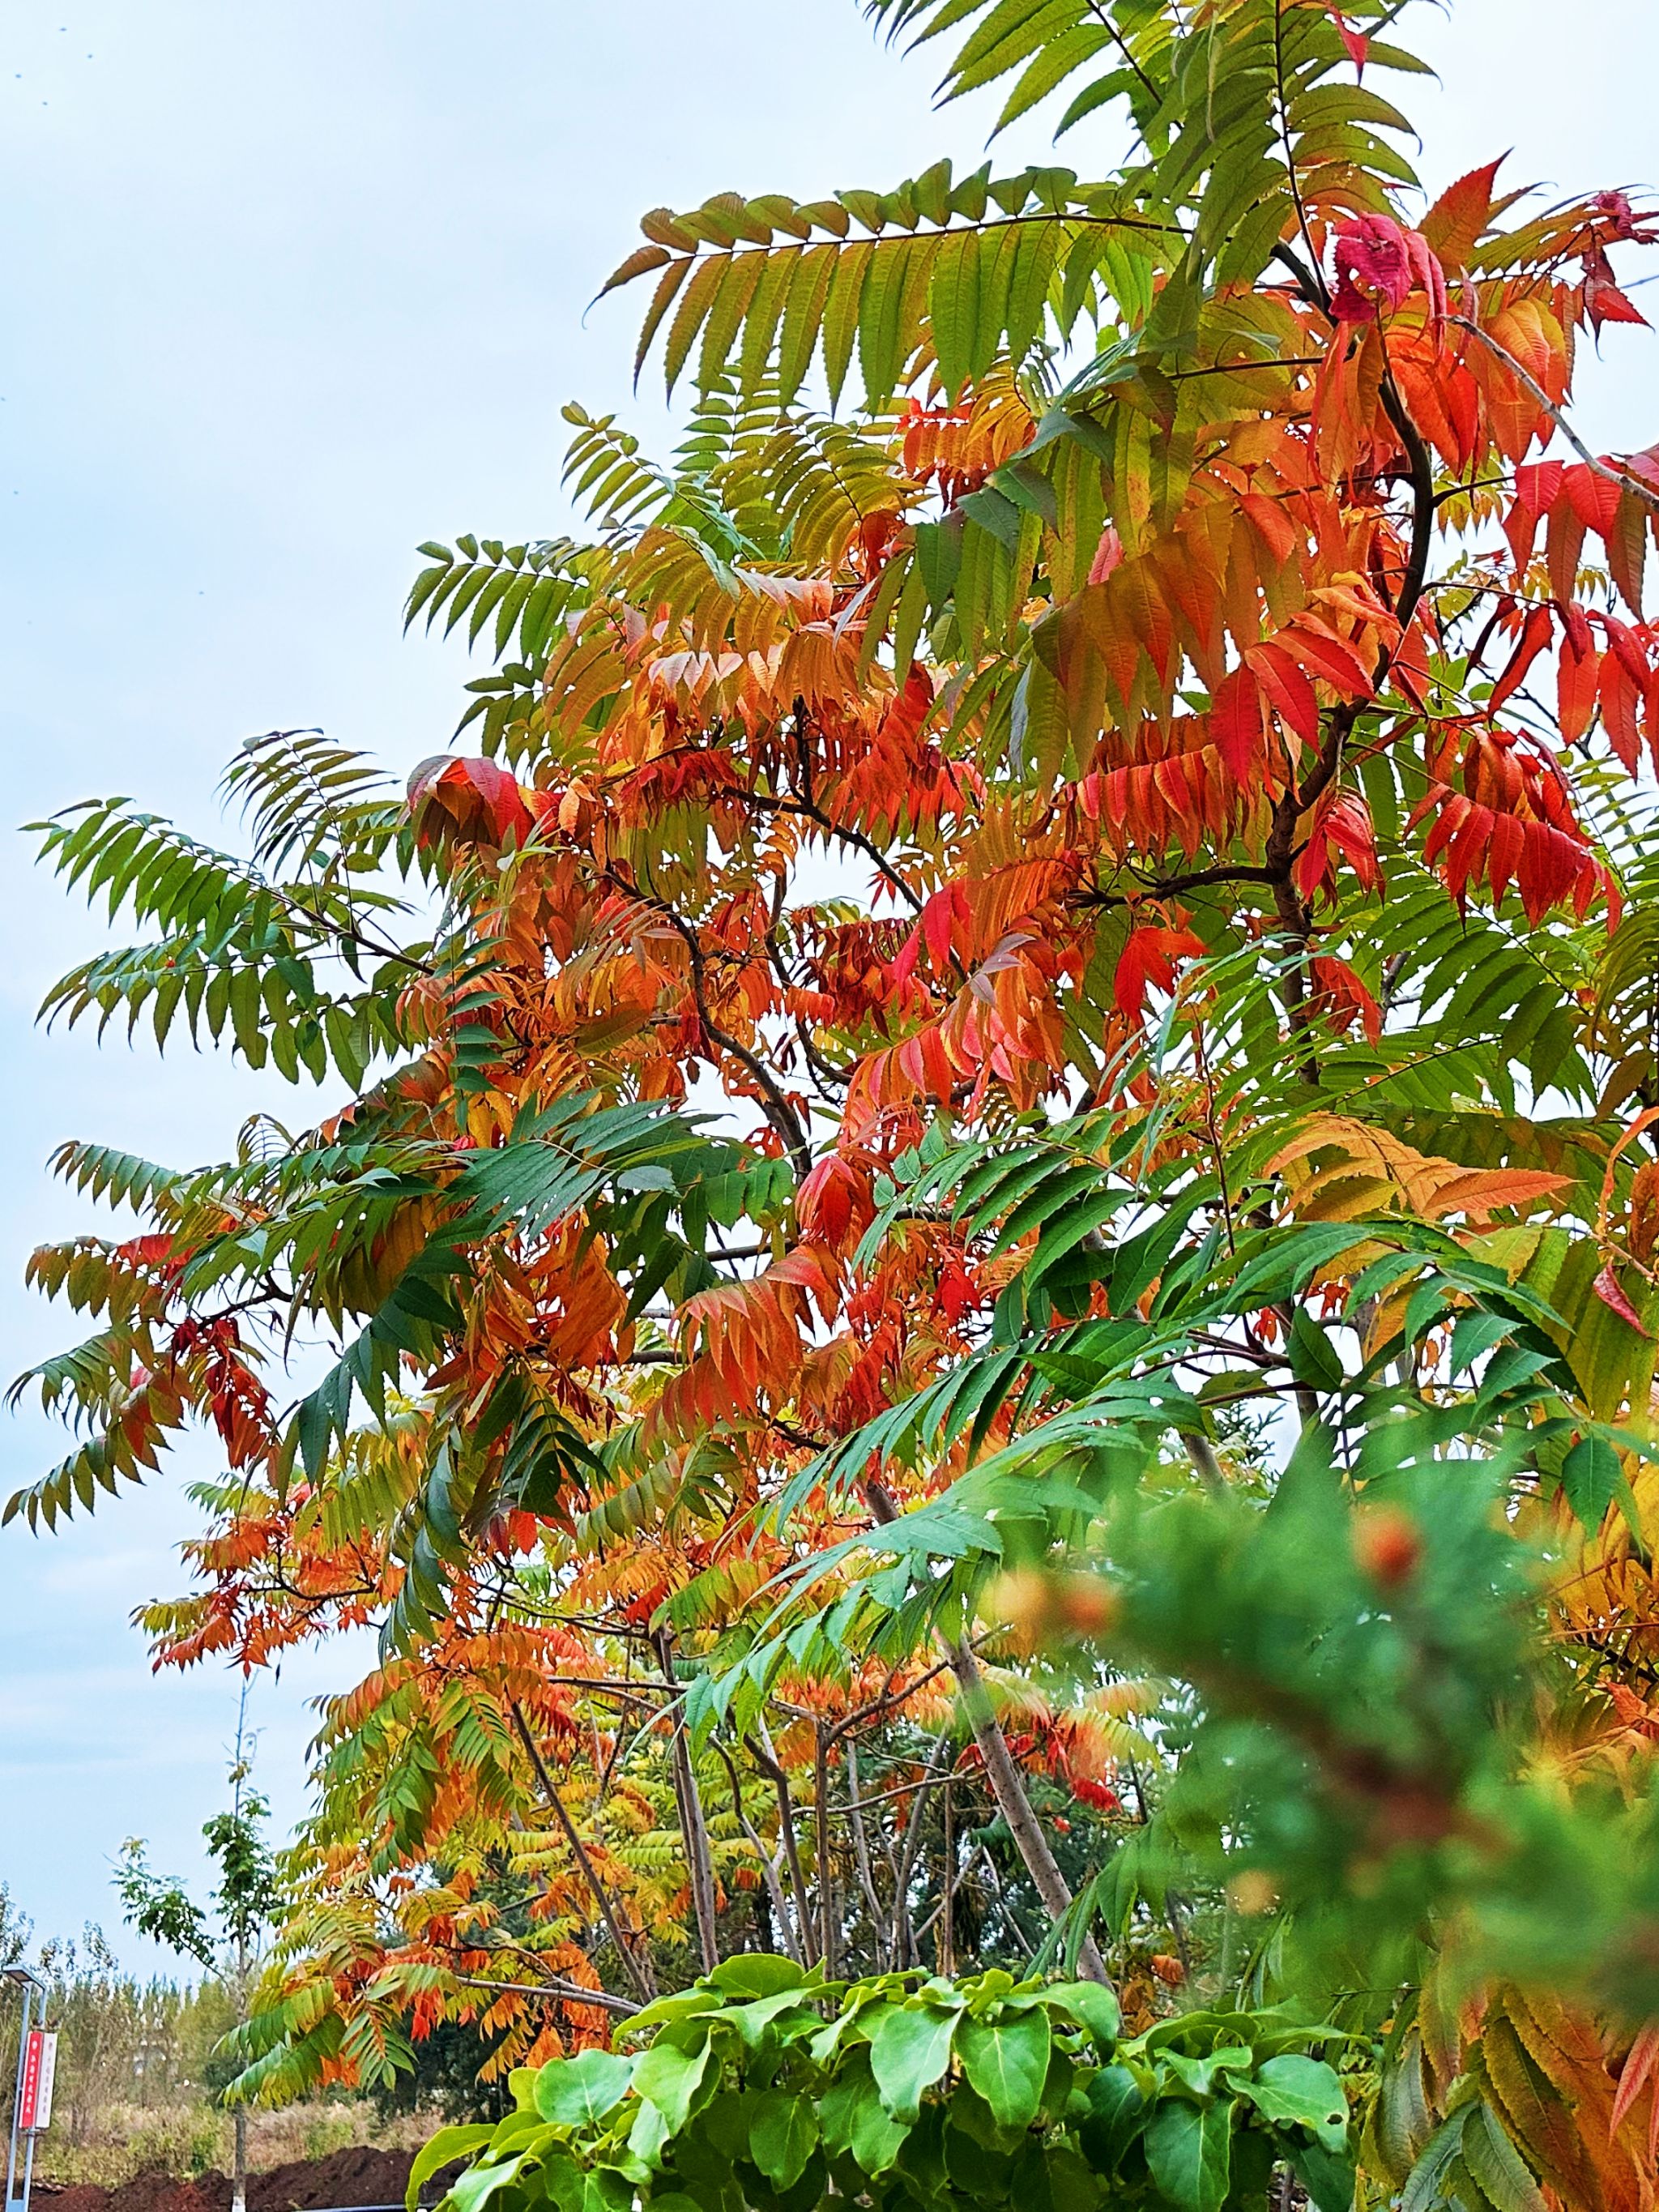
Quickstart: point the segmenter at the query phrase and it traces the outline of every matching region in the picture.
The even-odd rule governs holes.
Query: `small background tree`
[[[158,1875],[149,1869],[144,1841],[129,1838],[115,1879],[126,1921],[143,1935],[222,1977],[229,1989],[238,2023],[246,2021],[263,1932],[277,1920],[282,1897],[264,1830],[270,1807],[246,1786],[252,1765],[244,1725],[246,1696],[229,1778],[233,1794],[230,1809],[215,1814],[204,1825],[204,1838],[219,1874],[208,1909],[196,1902],[176,1877]],[[233,2105],[233,2212],[246,2212],[247,2121],[245,2103]]]

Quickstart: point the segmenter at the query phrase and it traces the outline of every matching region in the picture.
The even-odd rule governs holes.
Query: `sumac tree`
[[[1658,2115],[1659,1892],[1651,1772],[1659,888],[1650,849],[1659,640],[1644,610],[1659,463],[1586,448],[1572,425],[1577,349],[1639,316],[1620,282],[1654,220],[1618,188],[1549,204],[1491,166],[1425,187],[1407,161],[1410,9],[1386,0],[877,0],[884,27],[945,55],[948,93],[1002,86],[1006,121],[1043,102],[1095,170],[934,167],[893,189],[655,210],[611,286],[650,285],[639,357],[691,396],[682,444],[659,465],[612,416],[568,409],[576,537],[428,545],[407,612],[489,651],[458,737],[398,793],[354,753],[303,732],[254,740],[228,774],[251,848],[220,852],[115,800],[40,825],[46,864],[148,933],[66,976],[48,1012],[200,1039],[336,1094],[316,1128],[250,1123],[229,1160],[179,1170],[76,1141],[58,1159],[74,1186],[137,1212],[135,1233],[43,1250],[30,1272],[94,1331],[25,1381],[77,1426],[73,1452],[9,1507],[43,1528],[145,1474],[192,1419],[223,1448],[188,1595],[145,1616],[164,1660],[266,1662],[297,1640],[376,1621],[382,1663],[329,1709],[284,1947],[240,2049],[247,2094],[389,2075],[439,2020],[482,2017],[500,2070],[554,2060],[463,2193],[791,2203],[817,2153],[772,2098],[821,2100],[824,2173],[882,2202],[955,2197],[969,2139],[988,2160],[968,2195],[1018,2188],[1034,2127],[1080,2203],[1130,2183],[1087,2134],[1153,2107],[1133,2187],[1200,2212],[1261,2183],[1323,2138],[1306,2116],[1251,2100],[1270,2006],[1309,2054],[1337,2033],[1366,2201],[1647,2205]],[[987,2127],[974,2039],[1054,2008],[1053,1966],[1123,2014],[1068,2098]],[[900,2101],[865,2008],[975,2022]],[[884,2165],[829,2134],[827,2070],[870,2064],[869,2130],[918,2129]],[[779,2015],[710,2025],[738,1952],[785,1957]],[[571,2057],[702,1968],[638,2069]],[[283,1385],[296,1337],[329,1345],[321,1375]],[[702,2082],[733,2089],[696,2142]]]

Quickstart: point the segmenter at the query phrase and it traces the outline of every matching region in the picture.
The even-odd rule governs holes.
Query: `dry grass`
[[[47,2134],[37,2151],[36,2174],[41,2180],[118,2187],[142,2171],[162,2171],[184,2177],[229,2167],[232,2126],[228,2117],[196,2103],[165,2106],[112,2106],[99,2115],[99,2124],[80,2145],[70,2144],[65,2133]],[[252,2171],[264,2171],[294,2162],[313,2160],[356,2144],[412,2151],[424,2142],[440,2123],[436,2115],[402,2114],[381,2120],[369,2102],[355,2100],[306,2102],[276,2111],[257,2111],[249,2115],[249,2164]]]

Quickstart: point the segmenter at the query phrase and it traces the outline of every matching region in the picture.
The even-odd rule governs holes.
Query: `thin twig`
[[[1471,319],[1452,314],[1448,322],[1475,337],[1514,374],[1592,473],[1632,493],[1655,513],[1659,513],[1659,491],[1630,470],[1615,466],[1595,456],[1573,429],[1565,414],[1528,371],[1502,343]]]

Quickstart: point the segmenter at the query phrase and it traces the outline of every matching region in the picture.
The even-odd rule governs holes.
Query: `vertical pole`
[[[247,2124],[246,2103],[239,2100],[233,2110],[233,2144],[232,2212],[246,2212],[247,2154]],[[249,2002],[250,1932],[245,1907],[238,1911],[236,1926],[234,1929],[236,2014],[239,2025],[246,2025]],[[245,1671],[240,1696],[234,1765],[233,1819],[240,1820],[246,1764],[244,1749],[249,1676]]]
[[[29,2133],[25,2149],[21,2197],[15,2196],[20,2125],[29,2037],[32,2027],[36,1985],[32,1977],[20,1979],[21,1999],[17,2067],[9,2143],[5,2196],[5,2212],[15,2206],[27,2212],[32,2174],[34,2135]]]
[[[954,1822],[952,1778],[948,1772],[943,1786],[943,1879],[939,1940],[937,1946],[938,1972],[946,1978],[955,1976],[954,1901],[957,1848]]]

